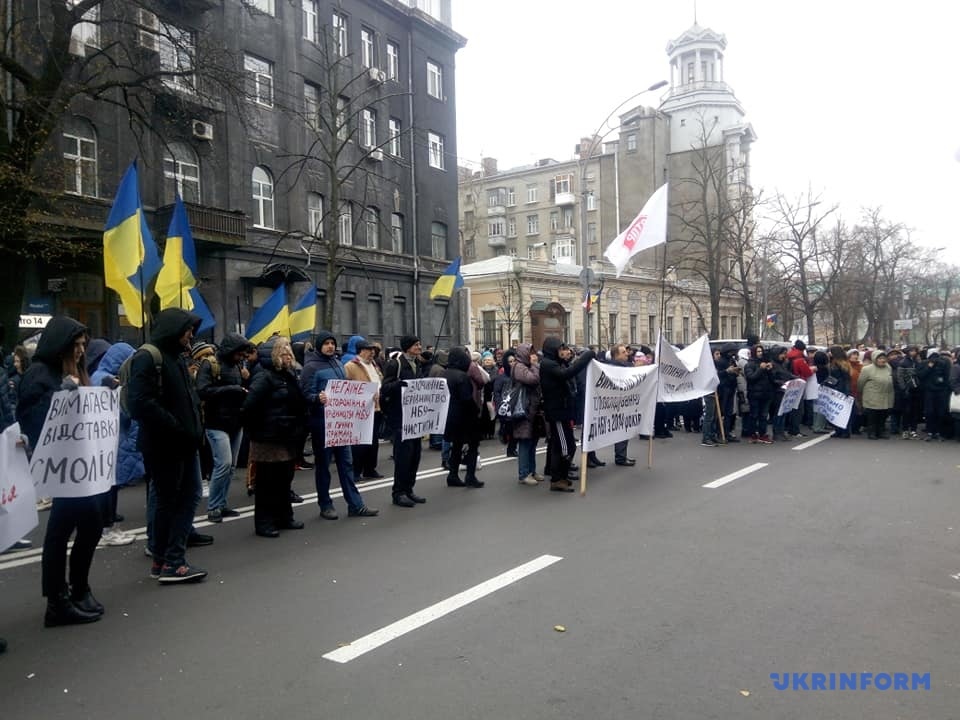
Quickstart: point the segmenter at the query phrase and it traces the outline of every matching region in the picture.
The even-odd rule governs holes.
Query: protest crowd
[[[105,610],[90,591],[89,574],[97,546],[128,545],[135,537],[119,529],[118,486],[144,484],[150,576],[162,585],[201,581],[208,573],[187,559],[188,548],[214,543],[192,525],[204,496],[209,523],[240,515],[227,501],[239,467],[254,501],[253,532],[264,539],[305,528],[292,509],[303,501],[292,486],[296,470],[313,469],[320,518],[336,521],[341,516],[331,497],[331,464],[335,464],[348,517],[376,518],[380,510],[367,506],[357,482],[384,478],[383,454],[389,448],[393,479],[392,505],[409,510],[427,501],[415,487],[424,447],[438,452],[448,486],[481,489],[479,443],[497,438],[516,461],[517,484],[571,494],[578,474],[576,428],[589,435],[604,424],[589,409],[590,382],[609,375],[611,387],[637,368],[653,368],[657,361],[652,347],[617,344],[606,350],[576,349],[551,336],[537,349],[521,342],[507,349],[432,348],[408,334],[392,349],[355,335],[341,346],[333,332],[322,330],[304,344],[276,334],[256,347],[240,334],[226,334],[218,346],[194,340],[199,320],[187,311],[171,307],[154,317],[149,344],[140,347],[88,338],[86,328],[71,318],[56,315],[47,325],[32,357],[20,346],[9,355],[1,378],[3,427],[19,424],[19,440],[36,466],[39,455],[68,440],[46,428],[57,393],[108,388],[119,403],[109,487],[94,495],[36,499],[36,510],[50,509],[43,545],[42,586],[48,627],[99,621]],[[741,343],[710,344],[703,337],[686,357],[683,350],[661,342],[658,388],[652,415],[612,445],[615,465],[634,466],[630,441],[672,438],[675,432],[699,433],[701,446],[712,448],[737,443],[772,445],[816,434],[884,440],[960,441],[960,349],[807,347],[802,340],[779,346],[752,337]],[[607,463],[593,450],[582,455],[588,468],[601,468]],[[546,444],[545,464],[538,468],[537,446]],[[19,539],[10,550],[31,546]]]

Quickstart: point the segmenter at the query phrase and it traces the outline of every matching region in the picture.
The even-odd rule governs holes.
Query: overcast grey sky
[[[795,196],[812,186],[828,202],[839,203],[843,217],[852,224],[864,206],[882,206],[885,216],[913,228],[916,241],[946,248],[943,259],[960,264],[960,231],[956,228],[960,198],[960,85],[957,34],[960,29],[960,2],[835,0],[697,0],[697,21],[727,36],[723,75],[744,107],[758,137],[752,151],[753,187]],[[587,3],[545,0],[453,0],[453,27],[469,39],[457,56],[458,155],[460,164],[478,163],[482,156],[497,157],[501,169],[543,158],[570,159],[578,139],[594,130],[617,105],[639,90],[670,76],[665,46],[694,23],[694,1],[597,0]],[[663,90],[647,95],[633,104],[657,105]]]

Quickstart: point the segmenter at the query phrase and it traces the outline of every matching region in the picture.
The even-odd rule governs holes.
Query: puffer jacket
[[[774,368],[769,369],[761,367],[761,363],[770,363],[775,366],[776,365],[771,359],[766,357],[760,358],[753,357],[747,364],[744,369],[744,374],[747,384],[747,391],[749,396],[763,396],[772,397],[775,391],[778,387],[775,382]]]
[[[211,359],[204,359],[201,363],[196,380],[197,393],[203,402],[204,426],[209,429],[219,430],[232,434],[238,431],[242,425],[241,412],[246,394],[241,373],[242,363],[231,362],[237,352],[250,350],[254,346],[241,334],[229,333],[223,338],[216,354],[216,373]]]
[[[884,410],[891,409],[894,405],[895,396],[893,374],[892,368],[887,364],[882,368],[873,363],[862,368],[857,381],[858,394],[863,408],[871,410]]]
[[[137,446],[140,428],[138,423],[120,408],[120,433],[118,447],[116,474],[116,484],[119,486],[132,484],[145,476],[145,471],[143,457]],[[127,358],[134,354],[135,348],[127,343],[120,342],[112,345],[102,358],[96,371],[91,377],[91,385],[117,388],[119,381],[118,376],[120,367]]]
[[[201,447],[203,436],[199,399],[184,356],[185,349],[179,341],[188,329],[199,327],[200,318],[180,308],[167,308],[155,317],[151,341],[160,350],[162,358],[159,381],[153,359],[147,350],[138,350],[132,358],[128,398],[131,416],[140,423],[139,448],[147,456],[154,454],[185,458],[192,456]]]
[[[444,436],[449,441],[455,436],[464,436],[479,432],[479,418],[481,406],[476,400],[474,384],[468,374],[472,361],[466,349],[462,347],[453,347],[449,352],[448,363],[443,376],[447,383],[450,398]]]
[[[540,365],[531,363],[532,345],[524,343],[518,346],[515,353],[517,360],[511,371],[511,380],[514,385],[522,385],[526,387],[528,410],[525,418],[512,420],[512,434],[515,439],[530,439],[534,437],[534,427],[533,420],[540,411],[542,403],[540,387]]]
[[[540,364],[540,379],[541,393],[544,415],[547,421],[575,421],[577,412],[575,387],[572,391],[569,381],[577,376],[595,357],[593,350],[587,350],[568,366],[559,360],[559,351],[563,344],[559,338],[549,336],[543,343],[543,358]]]
[[[787,355],[787,359],[789,363],[792,374],[802,379],[806,380],[814,374],[814,370],[810,366],[806,359],[804,352],[795,347],[791,347],[788,351]]]
[[[320,392],[324,391],[327,382],[331,380],[346,379],[346,373],[342,363],[335,355],[326,356],[318,349],[305,354],[305,364],[300,380],[300,387],[309,411],[309,417],[311,425],[322,429],[324,421],[324,407],[317,399]],[[321,347],[325,339],[334,338],[333,334],[325,331],[320,331],[317,337],[317,348]]]
[[[921,389],[924,393],[941,393],[946,395],[949,390],[950,362],[948,358],[939,356],[919,362],[916,373]]]
[[[294,454],[300,454],[306,433],[307,421],[307,407],[296,376],[291,370],[280,370],[264,364],[261,357],[261,371],[257,373],[244,400],[243,407],[244,429],[252,441],[285,447]]]

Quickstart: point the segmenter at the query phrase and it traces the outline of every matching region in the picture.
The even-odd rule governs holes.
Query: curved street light
[[[582,147],[578,159],[579,177],[581,201],[580,210],[580,242],[581,266],[584,270],[583,277],[588,278],[591,273],[585,272],[588,268],[588,245],[586,231],[586,202],[588,194],[586,187],[586,174],[588,163],[605,136],[612,132],[614,128],[604,129],[616,113],[626,104],[645,94],[659,89],[668,85],[667,80],[662,80],[630,96],[616,105],[591,136],[590,143],[585,153]],[[584,340],[584,346],[590,346],[590,332],[589,311],[584,307],[583,316]],[[584,291],[589,292],[591,287],[587,286]]]

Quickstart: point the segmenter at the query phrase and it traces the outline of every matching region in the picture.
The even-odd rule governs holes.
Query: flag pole
[[[238,319],[237,326],[237,332],[245,337],[245,329],[243,326],[241,318],[241,310],[240,297],[238,294],[236,297],[237,319]]]
[[[140,266],[138,270],[138,273],[140,281],[140,289],[141,301],[140,305],[141,323],[141,344],[146,344],[146,329],[145,300],[145,293],[143,285],[143,259],[141,255]]]
[[[723,444],[726,444],[724,421],[719,401],[718,392],[714,390],[714,399],[716,407],[717,422],[719,427],[721,440]]]
[[[450,305],[452,301],[452,296],[447,299],[447,303],[445,306],[441,321],[436,338],[434,345],[434,352],[438,349],[439,344],[439,340],[442,334],[443,328],[446,321]]]
[[[582,438],[583,428],[581,430],[581,452],[580,457],[581,461],[579,471],[580,493],[581,497],[585,496],[587,483],[587,459],[588,453],[583,448],[583,436]]]

